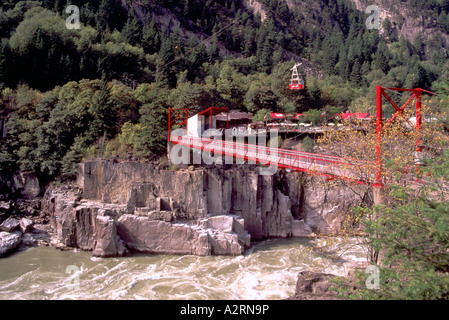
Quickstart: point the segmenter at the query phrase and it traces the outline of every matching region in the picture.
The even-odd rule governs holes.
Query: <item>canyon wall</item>
[[[242,255],[251,242],[271,238],[305,237],[318,233],[328,233],[339,228],[350,208],[361,203],[361,197],[352,191],[352,186],[332,186],[318,178],[311,177],[299,172],[278,171],[274,176],[261,176],[254,168],[242,166],[226,169],[216,167],[200,168],[190,167],[184,170],[164,170],[147,163],[102,161],[85,161],[80,167],[76,185],[48,188],[42,202],[42,209],[51,216],[51,222],[60,245],[94,251],[94,255],[103,256],[123,255],[127,252],[208,255],[212,254],[233,255]]]

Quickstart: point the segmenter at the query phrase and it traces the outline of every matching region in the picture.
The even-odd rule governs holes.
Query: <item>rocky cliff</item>
[[[90,250],[97,256],[116,256],[131,252],[202,255],[240,255],[254,241],[270,238],[281,238],[309,236],[315,233],[331,232],[339,228],[351,206],[360,204],[361,198],[347,186],[331,186],[301,173],[280,171],[272,176],[262,176],[248,167],[226,169],[216,168],[190,168],[186,170],[163,170],[150,164],[137,162],[89,161],[81,164],[76,186],[51,187],[45,192],[41,209],[48,213],[57,238],[58,245]]]
[[[391,33],[397,33],[397,38],[404,37],[413,42],[417,36],[421,34],[426,39],[430,39],[437,34],[442,37],[447,41],[449,37],[443,32],[441,32],[436,20],[438,13],[434,16],[431,14],[427,17],[421,12],[409,1],[379,0],[375,2],[367,0],[349,0],[354,3],[359,11],[365,12],[369,5],[374,5],[379,8],[380,28],[380,33],[387,37],[391,37]],[[383,24],[388,19],[392,25],[391,30],[385,30]]]

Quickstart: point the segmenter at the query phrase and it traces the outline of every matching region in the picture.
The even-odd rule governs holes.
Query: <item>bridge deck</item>
[[[175,144],[179,144],[192,149],[205,151],[220,155],[244,160],[250,163],[258,163],[269,166],[275,166],[282,168],[290,169],[293,171],[301,171],[326,176],[330,178],[337,178],[361,184],[367,184],[375,179],[375,164],[358,160],[346,159],[338,157],[318,154],[301,152],[234,142],[187,136],[171,136],[171,142]]]

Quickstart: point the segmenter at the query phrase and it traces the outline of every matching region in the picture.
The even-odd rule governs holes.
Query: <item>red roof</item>
[[[343,113],[338,115],[344,120],[349,118],[358,119],[364,119],[369,118],[370,114],[368,113]]]

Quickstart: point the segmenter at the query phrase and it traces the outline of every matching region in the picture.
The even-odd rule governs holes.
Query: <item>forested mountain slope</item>
[[[0,114],[7,124],[1,133],[0,171],[32,170],[45,180],[59,176],[70,177],[74,171],[73,163],[86,157],[118,155],[122,157],[150,158],[165,153],[167,107],[188,107],[193,112],[212,106],[223,106],[255,112],[257,120],[270,111],[290,112],[302,111],[315,121],[323,110],[338,112],[347,110],[373,112],[375,86],[416,87],[443,91],[449,79],[448,47],[449,1],[376,1],[380,9],[381,30],[367,29],[366,24],[365,1],[332,0],[194,0],[104,0],[98,1],[68,0],[18,1],[6,0],[0,6],[0,82],[2,86]],[[306,90],[299,93],[287,89],[293,60],[302,61],[306,78]],[[80,9],[81,29],[66,28],[67,5],[77,5]],[[438,98],[432,104],[447,108],[447,100]]]

